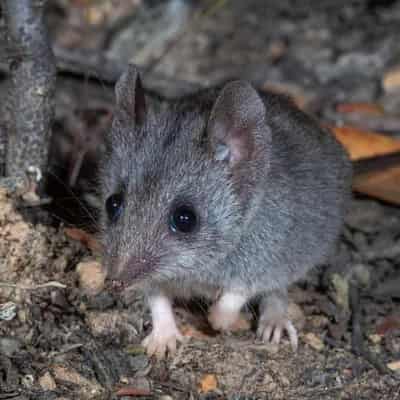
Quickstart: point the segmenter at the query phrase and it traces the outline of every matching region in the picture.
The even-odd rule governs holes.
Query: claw
[[[177,328],[172,329],[161,331],[162,332],[153,330],[142,342],[142,344],[146,349],[147,354],[151,357],[156,355],[156,358],[161,359],[165,358],[167,354],[172,355],[176,352],[177,345],[177,341],[182,342],[184,338]]]
[[[282,319],[262,321],[261,320],[258,328],[257,335],[265,342],[272,343],[277,345],[280,344],[281,339],[283,332],[286,332],[289,338],[289,341],[293,351],[297,351],[298,345],[298,339],[297,330],[289,319],[285,318],[280,318]]]

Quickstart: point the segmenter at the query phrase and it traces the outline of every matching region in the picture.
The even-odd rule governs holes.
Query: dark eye
[[[190,233],[194,231],[197,227],[198,219],[195,212],[192,208],[188,206],[182,205],[174,209],[171,215],[170,220],[170,227],[173,232]]]
[[[115,222],[117,220],[121,213],[123,208],[123,197],[122,193],[117,193],[112,195],[107,199],[105,204],[106,210],[108,217],[111,222]]]

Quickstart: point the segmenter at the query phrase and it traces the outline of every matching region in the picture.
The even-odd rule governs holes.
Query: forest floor
[[[234,332],[225,334],[214,332],[207,324],[203,308],[195,304],[176,304],[179,324],[187,339],[174,356],[164,361],[149,359],[140,344],[150,329],[150,318],[139,293],[131,298],[119,298],[103,289],[104,276],[95,235],[80,228],[95,228],[97,200],[93,177],[112,110],[113,95],[111,82],[82,79],[81,72],[91,74],[93,64],[84,66],[89,60],[75,54],[104,53],[120,68],[132,57],[148,72],[172,77],[161,86],[145,79],[149,86],[169,94],[209,85],[231,77],[242,77],[251,80],[258,88],[286,92],[305,110],[313,114],[325,125],[342,125],[377,130],[393,136],[400,131],[386,124],[400,117],[400,71],[400,1],[334,1],[306,2],[291,0],[272,1],[258,0],[224,2],[195,20],[191,27],[178,25],[177,18],[192,19],[198,12],[199,2],[169,1],[175,13],[167,19],[149,12],[116,33],[117,13],[126,17],[128,3],[140,9],[141,1],[117,2],[115,8],[97,5],[83,11],[84,1],[56,1],[50,6],[48,19],[53,42],[64,59],[58,84],[49,191],[54,200],[46,212],[12,202],[5,191],[0,191],[0,399],[128,399],[136,397],[154,399],[400,399],[400,207],[355,193],[335,255],[327,265],[316,268],[303,280],[290,289],[291,313],[300,333],[299,350],[293,354],[286,337],[279,348],[264,344],[255,338],[253,308],[246,309]],[[7,83],[5,74],[0,76],[0,99]],[[73,58],[78,70],[71,71],[66,54]],[[83,145],[85,149],[82,163],[76,155]],[[172,38],[168,43],[153,39],[162,36]]]

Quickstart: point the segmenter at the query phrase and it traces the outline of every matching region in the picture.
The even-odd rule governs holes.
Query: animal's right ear
[[[146,104],[144,91],[139,74],[135,66],[130,64],[127,69],[119,79],[115,87],[115,91],[117,108],[125,113],[138,125],[142,124],[146,116]]]

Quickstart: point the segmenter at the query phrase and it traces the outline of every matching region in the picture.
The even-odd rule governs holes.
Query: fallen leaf
[[[397,371],[400,370],[400,360],[397,361],[389,362],[387,365],[388,368],[393,371]]]
[[[393,92],[400,89],[400,66],[398,65],[397,65],[386,72],[383,78],[383,82],[382,83],[383,87],[386,92]]]
[[[65,235],[70,238],[81,243],[86,247],[93,251],[94,252],[100,252],[101,250],[101,246],[99,242],[89,233],[81,229],[75,228],[64,228]]]
[[[211,374],[207,374],[202,377],[202,378],[199,385],[199,391],[202,393],[207,393],[211,391],[216,390],[218,385],[217,380],[215,375]]]
[[[380,171],[376,171],[353,177],[353,190],[384,201],[400,205],[400,166],[394,167]]]
[[[369,115],[380,116],[384,114],[384,110],[383,107],[377,104],[369,103],[341,103],[336,106],[336,112],[347,114],[348,113],[367,114]]]
[[[261,90],[269,91],[270,92],[287,96],[293,101],[296,106],[302,110],[307,110],[308,105],[314,100],[315,96],[305,91],[305,89],[298,85],[293,83],[287,82],[273,82],[267,81],[263,86]]]
[[[130,387],[125,387],[120,389],[116,392],[116,396],[122,397],[123,396],[130,396],[134,397],[145,396],[149,396],[151,395],[151,391],[147,389],[142,388]]]
[[[377,326],[376,331],[377,334],[383,336],[390,332],[394,330],[400,330],[400,316],[398,315],[392,315],[387,317]]]
[[[393,153],[400,151],[400,140],[395,139],[378,133],[365,131],[348,126],[343,126],[339,127],[330,127],[337,139],[346,149],[349,155],[352,160],[358,160]]]
[[[205,339],[209,339],[211,337],[210,336],[203,332],[197,329],[191,325],[185,324],[180,327],[181,333],[186,337],[203,340]]]

